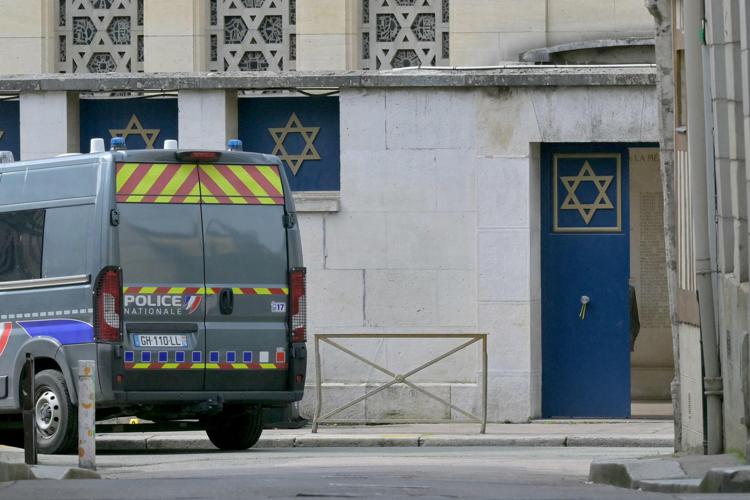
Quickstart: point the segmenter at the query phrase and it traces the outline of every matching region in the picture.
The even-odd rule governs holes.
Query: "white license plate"
[[[187,347],[187,335],[134,335],[134,343],[135,347]]]

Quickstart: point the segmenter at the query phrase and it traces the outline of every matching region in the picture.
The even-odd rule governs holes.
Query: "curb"
[[[38,465],[30,466],[25,464],[0,462],[0,482],[4,482],[24,480],[47,479],[56,479],[60,480],[75,479],[101,479],[100,475],[94,471],[74,467],[58,466],[42,466]]]
[[[595,436],[587,435],[571,435],[566,438],[566,446],[573,447],[673,447],[674,441],[671,436],[644,436],[622,435]]]
[[[605,484],[632,489],[638,488],[641,481],[658,480],[666,479],[675,480],[687,479],[685,472],[676,460],[655,458],[651,459],[641,459],[595,460],[590,464],[589,481],[601,484]]]
[[[566,447],[566,438],[563,436],[534,436],[512,435],[425,435],[419,439],[419,446],[430,447],[473,446],[526,447]]]
[[[419,447],[419,435],[395,435],[391,436],[379,435],[330,435],[310,434],[295,438],[294,443],[294,447],[399,447]]]
[[[660,447],[671,448],[673,444],[672,436],[629,436],[541,435],[515,434],[323,434],[307,433],[298,435],[291,434],[262,436],[254,448],[306,448],[329,447],[475,447],[479,446],[502,447]],[[97,435],[97,451],[131,451],[154,450],[212,450],[216,449],[206,436],[187,435],[183,436],[146,434],[141,436],[113,434]]]
[[[31,480],[36,478],[31,469],[28,465],[2,462],[0,462],[0,482],[23,480]]]

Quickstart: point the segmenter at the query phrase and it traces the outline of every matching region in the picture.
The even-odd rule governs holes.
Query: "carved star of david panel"
[[[320,160],[321,158],[315,146],[315,140],[320,131],[320,127],[307,127],[303,126],[296,113],[292,113],[286,125],[280,128],[269,128],[268,131],[274,139],[275,146],[271,154],[278,155],[281,160],[286,162],[294,175],[296,175],[306,160]],[[299,134],[305,142],[301,152],[289,152],[285,143],[287,137],[292,134]]]
[[[209,0],[209,69],[213,71],[279,71],[294,70],[296,66],[296,0]]]
[[[57,53],[55,59],[56,72],[64,73],[133,72],[143,71],[143,0],[54,0],[57,3],[55,29]]]
[[[449,0],[362,0],[362,69],[381,70],[399,67],[449,65]]]
[[[593,153],[591,154],[556,154],[553,160],[553,228],[554,232],[619,232],[622,228],[622,195],[620,154]],[[560,161],[566,161],[566,175],[562,175]],[[573,212],[578,215],[574,218],[562,216],[564,212]],[[604,214],[605,219],[597,219],[597,214]]]

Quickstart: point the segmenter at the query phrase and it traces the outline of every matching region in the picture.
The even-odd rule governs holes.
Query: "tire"
[[[206,422],[206,432],[211,442],[218,448],[222,450],[245,450],[255,445],[259,439],[263,429],[262,412],[259,408],[253,408],[238,412],[223,411]]]
[[[40,454],[54,454],[69,453],[75,450],[77,442],[77,415],[76,408],[71,402],[70,396],[62,373],[55,370],[43,370],[35,375],[35,405],[34,409],[37,428],[37,449]]]

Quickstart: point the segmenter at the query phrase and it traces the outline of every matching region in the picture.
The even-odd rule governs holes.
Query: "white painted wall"
[[[20,150],[21,160],[28,160],[52,157],[62,153],[70,153],[79,152],[80,144],[79,93],[56,91],[54,92],[28,92],[20,94]]]
[[[540,413],[541,396],[539,142],[629,142],[657,140],[655,93],[652,87],[575,88],[451,89],[417,89],[369,90],[341,89],[341,207],[339,213],[310,213],[300,216],[306,265],[309,269],[310,334],[379,332],[408,333],[443,332],[489,332],[489,419],[523,421]],[[363,393],[388,377],[340,352],[323,349],[324,412]],[[455,356],[416,378],[455,404],[478,411],[477,375],[479,366],[475,349]],[[391,389],[348,410],[345,417],[353,419],[450,417],[451,413],[410,389]],[[402,341],[357,340],[346,344],[399,374],[419,365],[448,344],[429,341]],[[310,359],[308,387],[301,413],[311,417],[314,397],[314,366]]]
[[[178,95],[178,117],[179,145],[183,148],[202,148],[220,150],[224,150],[228,139],[237,138],[238,123],[237,116],[237,91],[228,90],[179,90]]]

